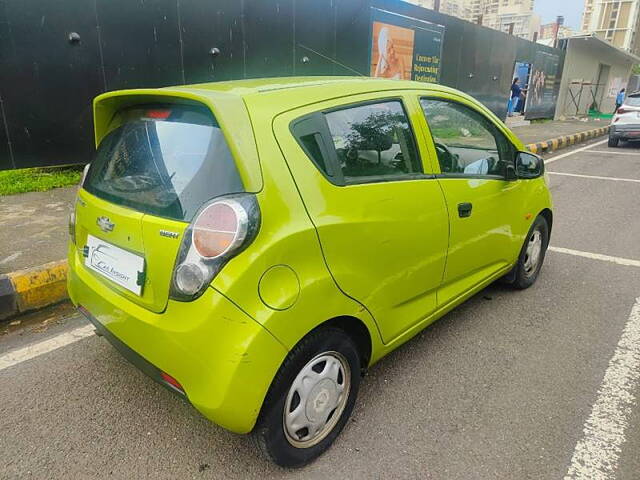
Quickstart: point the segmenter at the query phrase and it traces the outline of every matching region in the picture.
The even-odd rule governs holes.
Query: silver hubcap
[[[524,262],[525,275],[529,276],[535,272],[539,263],[542,251],[542,235],[539,230],[535,230],[532,234],[527,245]]]
[[[294,380],[286,398],[283,419],[284,429],[287,439],[291,445],[300,448],[308,448],[318,443],[329,434],[341,416],[349,396],[350,386],[350,367],[344,356],[337,352],[326,352],[317,356],[305,365]]]

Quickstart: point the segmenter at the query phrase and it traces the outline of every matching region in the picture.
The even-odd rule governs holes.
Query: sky
[[[565,17],[565,24],[575,30],[580,30],[581,17],[584,7],[584,0],[534,0],[534,11],[542,17],[542,23],[549,23],[555,21],[557,16],[562,15]]]

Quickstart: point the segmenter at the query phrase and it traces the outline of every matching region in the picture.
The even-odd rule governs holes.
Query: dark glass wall
[[[565,53],[396,0],[144,0],[0,0],[0,169],[88,162],[93,153],[91,100],[101,92],[126,88],[153,87],[244,78],[301,75],[368,75],[370,70],[372,7],[445,26],[440,82],[462,90],[476,97],[503,118],[515,61],[533,63],[538,51],[547,51],[563,58]]]

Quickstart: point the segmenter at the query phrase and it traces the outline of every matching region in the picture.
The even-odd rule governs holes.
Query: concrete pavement
[[[529,125],[512,127],[513,132],[526,144],[533,144],[562,136],[566,136],[598,128],[606,127],[611,123],[607,120],[574,120],[553,121],[533,123]]]
[[[68,234],[68,221],[69,213],[75,199],[77,187],[56,188],[46,192],[35,192],[5,196],[0,196],[0,275],[23,269],[28,268],[63,259],[66,255],[66,249]]]
[[[597,258],[640,260],[640,224],[637,213],[640,184],[623,180],[640,179],[640,149],[632,145],[610,150],[598,139],[588,149],[574,148],[575,154],[551,157],[548,167],[556,207],[551,245],[574,253],[549,252],[537,285],[519,293],[494,284],[442,319],[375,366],[364,379],[353,419],[331,450],[310,466],[298,471],[283,471],[257,457],[248,437],[233,435],[207,422],[191,407],[131,367],[106,341],[92,335],[2,369],[2,358],[33,353],[35,343],[56,339],[86,324],[83,319],[63,309],[10,328],[0,339],[0,478],[325,478],[541,479],[562,478],[576,465],[586,468],[584,478],[636,479],[640,470],[640,414],[637,364],[623,364],[629,377],[616,376],[621,338],[632,322],[632,310],[640,293],[640,268]],[[603,420],[617,434],[597,437],[599,448],[592,452],[585,426],[598,433]],[[614,392],[602,388],[613,367],[613,377],[621,379]],[[594,407],[606,413],[593,424]],[[624,393],[625,409],[619,406],[616,392]]]

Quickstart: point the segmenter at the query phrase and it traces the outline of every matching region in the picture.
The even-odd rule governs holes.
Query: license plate
[[[113,282],[138,295],[141,295],[144,276],[144,258],[122,249],[96,237],[89,235],[87,239],[88,255],[85,261],[85,265],[90,269],[100,274]]]

